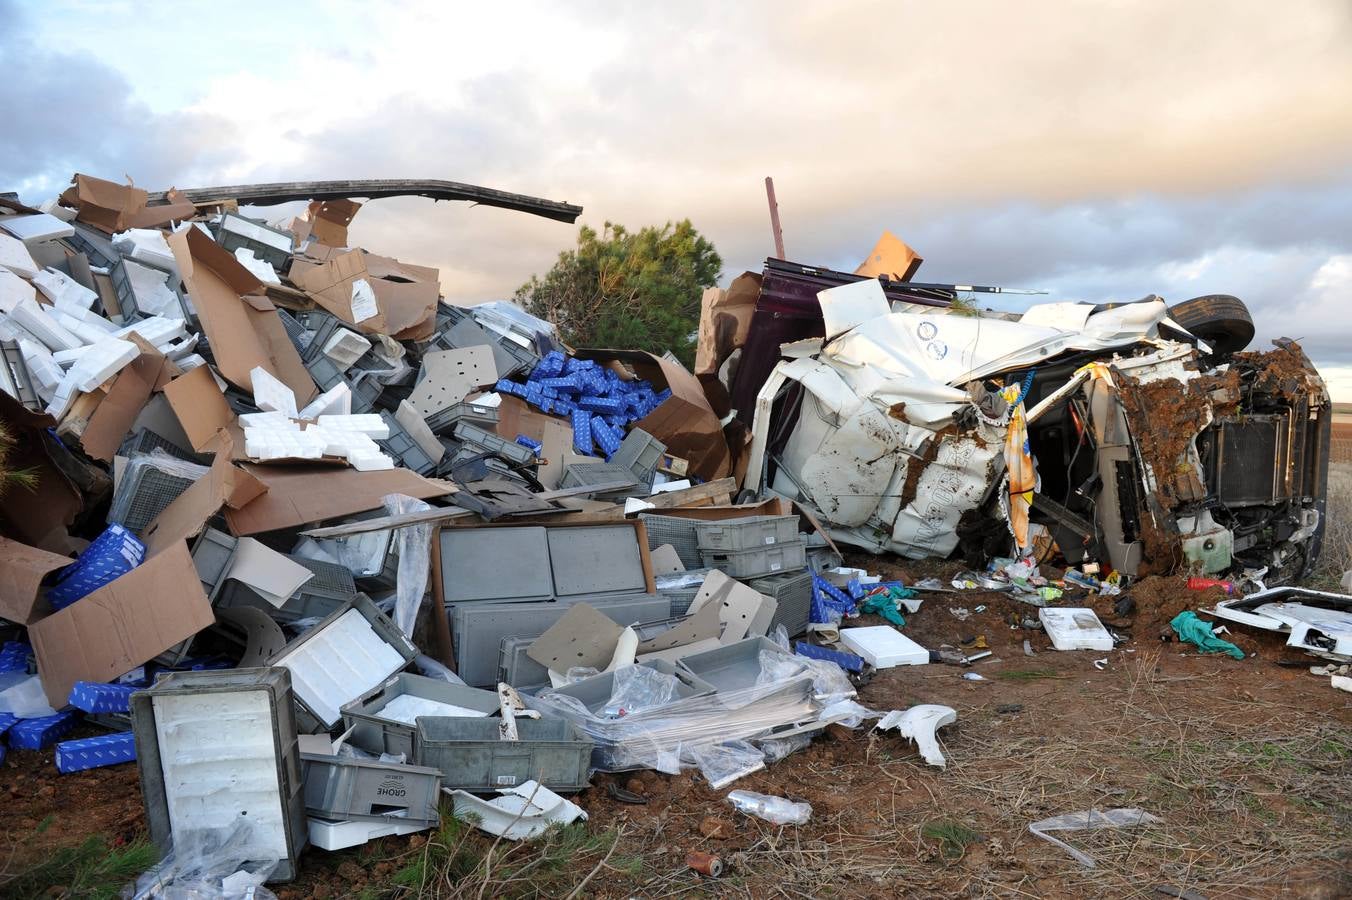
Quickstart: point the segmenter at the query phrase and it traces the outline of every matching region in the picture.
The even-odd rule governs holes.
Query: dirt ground
[[[967,668],[935,664],[883,671],[860,689],[860,702],[880,712],[926,702],[957,709],[958,721],[939,732],[949,763],[945,770],[925,766],[910,742],[894,734],[835,728],[808,747],[733,786],[808,801],[814,808],[809,825],[781,829],[737,813],[693,772],[673,778],[648,772],[595,776],[592,787],[575,798],[590,815],[588,830],[619,833],[612,856],[583,852],[547,884],[524,876],[487,887],[488,876],[420,885],[426,896],[566,896],[590,875],[578,896],[919,897],[1347,897],[1352,891],[1352,697],[1330,688],[1328,678],[1309,674],[1310,657],[1288,654],[1277,637],[1248,631],[1230,635],[1250,657],[1202,656],[1190,645],[1160,641],[1172,613],[1208,602],[1172,578],[1139,585],[1136,611],[1121,617],[1106,599],[1096,606],[1130,641],[1111,653],[1053,651],[1044,633],[1021,626],[1037,610],[999,594],[930,595],[903,630],[925,646],[989,647],[994,655]],[[55,773],[51,752],[12,752],[0,772],[7,816],[0,854],[10,872],[90,834],[103,834],[115,845],[144,834],[144,818],[133,764],[65,776]],[[307,850],[298,882],[276,887],[282,898],[416,895],[419,886],[398,886],[390,876],[426,845],[426,835],[386,839],[341,853]],[[1098,860],[1093,870],[1030,834],[1027,825],[1051,815],[1117,807],[1139,807],[1161,820],[1142,827],[1069,836],[1070,842]],[[684,863],[692,849],[720,856],[727,870],[717,881],[695,874]],[[869,561],[873,570],[913,577],[954,568]],[[645,805],[622,804],[607,793],[611,783],[644,796]],[[492,843],[476,832],[462,840],[478,855]],[[529,845],[498,852],[526,856]]]

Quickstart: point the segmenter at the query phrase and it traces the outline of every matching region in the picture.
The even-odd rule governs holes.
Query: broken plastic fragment
[[[520,785],[500,791],[502,796],[489,800],[483,800],[462,790],[444,791],[454,798],[454,816],[463,821],[473,816],[478,827],[492,834],[512,840],[528,840],[539,836],[553,824],[567,824],[588,817],[581,808],[535,781],[526,781]]]
[[[1094,859],[1064,842],[1046,833],[1052,831],[1074,831],[1132,827],[1142,824],[1160,822],[1159,818],[1137,808],[1117,808],[1104,811],[1090,810],[1066,814],[1049,818],[1030,824],[1029,829],[1032,834],[1064,849],[1077,861],[1090,869],[1097,865]]]
[[[914,741],[927,764],[942,768],[946,768],[946,760],[939,747],[936,732],[938,728],[957,721],[956,711],[950,707],[934,704],[922,704],[903,711],[895,710],[885,715],[875,726],[875,730],[887,730],[895,728],[900,734]]]

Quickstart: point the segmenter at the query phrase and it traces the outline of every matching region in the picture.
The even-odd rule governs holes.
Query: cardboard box
[[[72,548],[67,530],[84,507],[83,495],[56,460],[59,454],[69,455],[47,431],[57,425],[50,416],[29,410],[7,393],[0,391],[0,418],[14,442],[6,463],[14,470],[31,470],[35,476],[32,490],[16,485],[0,495],[0,529],[32,546],[63,552]]]
[[[348,246],[348,227],[362,204],[348,199],[333,199],[324,201],[312,201],[308,206],[309,226],[309,235],[314,237],[317,242],[326,246],[340,248]]]
[[[177,366],[134,334],[132,340],[141,346],[141,354],[118,374],[92,414],[80,438],[81,447],[92,458],[107,462],[111,461],[154,391],[164,386],[172,376],[178,372]]]
[[[180,273],[191,297],[222,377],[249,393],[252,389],[251,369],[260,366],[294,391],[298,405],[308,403],[319,391],[289,338],[272,302],[265,297],[263,284],[231,254],[196,227],[187,226],[167,237]]]
[[[262,484],[267,491],[240,508],[226,508],[225,515],[231,530],[237,537],[314,523],[381,508],[385,494],[398,493],[424,500],[447,495],[447,485],[424,478],[407,469],[360,472],[354,469],[339,469],[310,466],[292,468],[283,466],[246,464],[244,470]]]
[[[434,269],[400,263],[396,260],[358,249],[332,256],[318,265],[301,259],[294,262],[289,276],[296,285],[309,293],[317,303],[344,322],[366,333],[387,334],[397,340],[421,340],[431,336],[435,329],[435,312],[439,297],[439,272]],[[377,313],[358,322],[353,310],[353,284],[359,280],[365,281],[375,294]]]
[[[895,280],[909,281],[923,262],[923,257],[898,237],[889,231],[885,230],[863,263],[855,270],[854,274],[872,277],[884,275]]]
[[[164,394],[194,450],[201,452],[215,445],[220,431],[236,421],[236,417],[207,366],[199,366],[174,379],[164,386]]]
[[[152,228],[191,217],[196,214],[196,207],[174,191],[169,192],[171,203],[148,207],[148,192],[128,185],[123,185],[81,174],[75,174],[72,185],[60,197],[61,204],[77,209],[76,219],[109,233],[124,231],[130,228]]]
[[[727,475],[731,472],[731,458],[720,421],[710,405],[698,380],[680,364],[642,351],[626,351],[603,349],[577,350],[576,356],[602,363],[618,362],[630,367],[639,378],[649,381],[657,391],[670,387],[673,395],[635,425],[665,444],[669,453],[687,459],[692,473],[706,481],[712,481]]]
[[[150,557],[138,567],[73,604],[28,625],[46,695],[53,706],[62,707],[76,681],[109,682],[215,623],[215,615],[198,579],[187,545],[180,541]]]
[[[761,275],[747,271],[736,278],[727,290],[711,288],[705,290],[701,302],[701,315],[698,329],[695,368],[695,375],[715,375],[731,353],[745,343],[761,290]]]
[[[227,440],[220,446],[206,477],[198,480],[159,514],[144,530],[141,537],[149,552],[153,553],[196,536],[222,507],[229,509],[241,509],[263,494],[267,486],[231,461],[231,443]]]

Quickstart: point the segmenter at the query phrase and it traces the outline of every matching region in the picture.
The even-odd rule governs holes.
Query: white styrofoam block
[[[20,216],[0,216],[0,228],[25,243],[30,244],[74,236],[74,228],[51,214],[40,213]]]
[[[32,286],[20,279],[7,269],[0,269],[0,310],[53,351],[77,348],[85,344],[57,322],[35,299],[36,293]]]
[[[251,251],[242,247],[235,250],[234,254],[237,260],[256,277],[265,283],[280,284],[280,280],[274,267],[268,262],[259,258]]]
[[[134,332],[151,345],[158,347],[183,337],[187,334],[185,321],[181,318],[171,317],[152,316],[122,327],[114,333],[114,337],[124,337]]]
[[[343,416],[333,415],[323,415],[319,417],[319,425],[327,427],[331,426],[339,430],[354,431],[366,434],[377,439],[385,439],[389,437],[389,426],[379,414],[356,414]]]
[[[372,345],[370,340],[350,330],[338,328],[325,344],[321,351],[327,356],[346,370],[371,349]]]
[[[346,382],[341,381],[332,388],[322,393],[298,413],[300,418],[313,420],[322,415],[348,415],[351,411],[351,392]]]
[[[173,276],[167,271],[125,258],[122,263],[132,287],[139,312],[146,316],[161,316],[169,318],[181,318],[182,311],[177,294],[168,286],[168,279]]]
[[[30,284],[6,268],[0,267],[0,312],[12,315],[12,310],[25,300],[36,302],[36,289]]]
[[[75,220],[78,214],[78,210],[72,208],[61,206],[59,200],[54,198],[43,202],[37,207],[39,211],[53,216],[63,222],[69,223]]]
[[[88,310],[97,298],[97,293],[80,284],[68,275],[55,269],[48,267],[40,272],[32,279],[32,283],[49,299],[58,310]]]
[[[166,344],[162,351],[168,359],[176,361],[193,353],[200,340],[200,335],[192,333],[182,339]]]
[[[310,426],[305,432],[324,442],[325,455],[343,458],[349,458],[353,456],[369,456],[380,453],[380,449],[369,436],[356,432],[341,431],[321,426]]]
[[[112,235],[112,245],[118,252],[135,260],[173,272],[177,273],[176,260],[165,239],[164,233],[155,229],[132,229]]]
[[[85,344],[93,344],[111,336],[109,333],[90,323],[86,323],[80,319],[59,309],[46,308],[44,311],[62,327],[78,338]]]
[[[340,720],[340,708],[380,684],[404,667],[405,659],[377,633],[358,609],[350,609],[321,630],[310,632],[309,639],[282,654],[273,662],[291,671],[294,691],[325,726],[331,727]]]
[[[19,345],[22,356],[38,391],[44,400],[50,400],[64,377],[64,373],[54,360],[49,350],[38,342],[20,338]]]
[[[406,835],[432,828],[431,824],[401,822],[396,819],[380,822],[362,820],[334,821],[313,817],[307,817],[309,844],[327,851],[336,851],[361,845],[381,837]]]
[[[298,416],[294,392],[286,385],[262,367],[255,367],[250,372],[254,401],[260,410],[281,412],[292,418]]]
[[[375,455],[349,456],[348,461],[353,468],[359,471],[375,471],[390,470],[395,468],[393,459],[381,453]]]
[[[290,427],[291,421],[287,416],[280,412],[268,411],[270,412],[249,413],[239,414],[238,419],[241,427],[263,427],[272,426],[278,428],[285,428]]]
[[[0,312],[0,339],[13,341],[26,340],[35,343],[41,343],[39,339],[7,314]]]
[[[156,696],[153,701],[156,736],[163,775],[171,833],[176,840],[187,835],[218,832],[231,823],[246,822],[250,826],[239,835],[246,843],[239,848],[247,859],[287,859],[287,813],[277,758],[285,750],[275,745],[271,708],[265,691],[243,691]]]
[[[96,329],[104,336],[121,337],[119,326],[115,325],[99,314],[91,309],[81,309],[75,310],[68,309],[59,311],[64,315],[81,322]]]
[[[192,353],[177,360],[176,363],[180,369],[184,372],[207,364],[205,359],[197,353]]]
[[[889,625],[840,629],[840,642],[852,652],[862,657],[877,669],[882,669],[902,665],[920,665],[929,663],[929,651]]]
[[[5,267],[20,276],[27,278],[33,278],[40,270],[30,253],[26,245],[21,241],[7,234],[0,234],[0,267]]]
[[[240,216],[228,212],[223,218],[221,224],[221,230],[240,235],[247,238],[290,253],[295,239],[289,234],[279,234],[264,226]]]
[[[1045,607],[1039,609],[1039,619],[1056,650],[1077,650],[1084,649],[1104,651],[1112,650],[1114,645],[1111,634],[1104,627],[1093,610],[1086,608],[1071,608]]]
[[[75,386],[81,391],[90,391],[102,384],[140,355],[140,350],[134,343],[112,338],[108,338],[91,346],[88,351],[79,358],[66,375],[75,377]]]

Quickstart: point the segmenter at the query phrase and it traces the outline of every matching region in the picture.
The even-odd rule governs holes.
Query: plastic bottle
[[[812,813],[811,805],[805,802],[793,802],[784,798],[743,790],[736,790],[729,793],[727,799],[740,812],[780,825],[802,825],[808,822]]]

